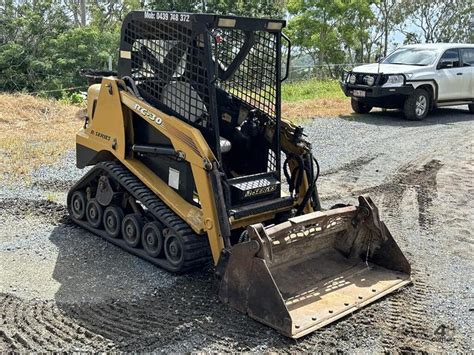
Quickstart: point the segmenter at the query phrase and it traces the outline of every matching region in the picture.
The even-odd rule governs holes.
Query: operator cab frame
[[[167,114],[177,117],[200,130],[220,164],[227,193],[228,207],[241,205],[281,197],[281,150],[280,143],[281,99],[281,58],[282,40],[287,38],[281,33],[286,21],[205,14],[144,11],[130,13],[125,19],[122,27],[118,76],[134,85],[139,96],[149,103]],[[139,127],[137,139],[142,141],[144,136],[156,136],[149,139],[151,143],[171,146],[169,141],[155,132],[143,132],[147,127]]]

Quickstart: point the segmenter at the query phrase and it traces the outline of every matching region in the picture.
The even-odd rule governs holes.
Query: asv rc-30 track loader
[[[68,207],[72,218],[76,223],[128,251],[171,272],[184,272],[195,269],[213,260],[220,283],[219,296],[223,302],[290,337],[298,338],[351,313],[410,282],[410,266],[379,216],[370,198],[359,197],[359,206],[340,206],[324,212],[320,205],[316,184],[319,168],[301,129],[281,119],[282,48],[288,51],[288,65],[290,42],[282,32],[285,21],[214,15],[161,12],[131,12],[122,26],[118,72],[100,78],[100,83],[89,86],[86,124],[77,135],[77,164],[79,168],[94,166],[68,193]]]

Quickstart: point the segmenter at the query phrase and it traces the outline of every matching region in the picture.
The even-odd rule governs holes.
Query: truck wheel
[[[474,113],[474,104],[469,104],[468,107],[469,107],[469,111],[470,113]]]
[[[351,104],[353,111],[360,114],[369,113],[373,107],[362,101],[359,101],[353,98],[351,98]]]
[[[422,89],[416,89],[413,93],[409,98],[405,100],[404,107],[404,112],[406,119],[410,120],[419,121],[424,119],[427,115],[430,109],[430,96],[426,90]]]

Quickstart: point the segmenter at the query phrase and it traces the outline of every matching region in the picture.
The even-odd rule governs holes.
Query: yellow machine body
[[[102,76],[89,87],[85,125],[76,135],[78,168],[92,166],[88,173],[72,187],[68,195],[68,209],[75,222],[130,252],[172,272],[184,272],[201,267],[212,260],[220,283],[219,298],[232,307],[292,338],[299,338],[377,300],[411,282],[409,264],[379,215],[377,208],[369,197],[359,197],[359,206],[339,204],[328,210],[321,208],[316,186],[320,170],[301,128],[281,119],[281,55],[284,21],[159,12],[133,12],[124,20],[118,73]],[[284,172],[289,189],[282,188]]]

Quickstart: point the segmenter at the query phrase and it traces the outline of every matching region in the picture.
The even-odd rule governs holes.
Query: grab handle
[[[291,51],[291,40],[283,33],[281,33],[282,37],[288,44],[288,51],[286,65],[286,71],[284,76],[281,80],[282,82],[286,80],[288,78],[289,74],[290,65]]]

